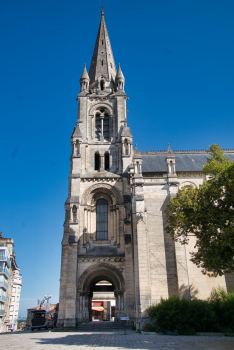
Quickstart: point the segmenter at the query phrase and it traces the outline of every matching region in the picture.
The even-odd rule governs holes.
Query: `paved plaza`
[[[106,350],[119,349],[138,349],[173,350],[234,350],[234,338],[223,337],[191,336],[163,336],[152,334],[141,334],[128,330],[126,335],[119,331],[104,333],[94,332],[90,333],[72,332],[57,332],[43,331],[8,333],[0,334],[0,350],[7,350],[15,349],[32,350],[36,349],[45,350],[50,350],[54,349],[65,350],[75,350],[102,349]]]

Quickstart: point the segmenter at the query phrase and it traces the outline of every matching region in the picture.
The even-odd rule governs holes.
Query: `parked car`
[[[49,314],[47,317],[47,312],[44,310],[35,310],[33,311],[32,311],[31,330],[32,331],[34,331],[34,329],[38,329],[38,330],[42,328],[48,329],[49,328],[53,328],[53,320]]]

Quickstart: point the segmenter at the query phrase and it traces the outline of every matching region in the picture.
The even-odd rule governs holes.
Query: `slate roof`
[[[202,171],[203,165],[207,162],[207,158],[211,158],[211,155],[204,153],[187,153],[178,154],[174,153],[175,157],[175,167],[177,172],[186,171]],[[142,173],[153,172],[167,172],[166,161],[165,163],[166,153],[162,154],[142,154],[141,152],[142,158]],[[234,161],[234,152],[232,153],[224,153],[224,155],[232,161]]]

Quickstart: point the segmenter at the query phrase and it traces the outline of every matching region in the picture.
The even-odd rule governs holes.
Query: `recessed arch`
[[[114,110],[111,104],[107,102],[97,102],[96,104],[92,105],[92,106],[89,111],[89,115],[94,117],[95,113],[100,112],[101,107],[102,108],[106,109],[107,113],[111,116],[114,114]]]
[[[195,188],[196,190],[197,186],[194,182],[188,181],[186,181],[184,182],[179,185],[179,189],[181,189],[185,187],[193,186],[194,190]]]
[[[79,280],[78,287],[78,293],[89,292],[91,291],[94,285],[98,282],[102,280],[106,280],[111,283],[113,284],[115,292],[116,291],[120,291],[124,292],[125,290],[125,284],[124,279],[120,270],[114,266],[106,263],[99,263],[101,264],[96,264],[86,269],[81,276]]]
[[[99,193],[102,194],[107,194],[111,199],[113,205],[120,204],[121,204],[121,195],[118,189],[108,184],[102,183],[104,184],[95,184],[89,187],[84,193],[82,197],[81,202],[82,205],[86,205],[91,204],[91,203],[93,196]]]

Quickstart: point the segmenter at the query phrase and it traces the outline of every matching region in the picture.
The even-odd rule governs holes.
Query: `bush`
[[[221,288],[213,290],[211,297],[207,300],[200,300],[196,299],[192,300],[182,299],[173,295],[167,299],[162,299],[159,304],[152,305],[149,309],[149,314],[150,320],[148,324],[148,330],[151,331],[162,332],[168,334],[192,335],[197,333],[195,332],[217,332],[222,331],[227,332],[234,331],[234,293],[227,293]]]
[[[217,315],[221,329],[222,330],[234,332],[234,293],[227,293],[223,288],[219,287],[217,289],[213,289],[211,296],[208,300],[208,301],[212,306]]]

